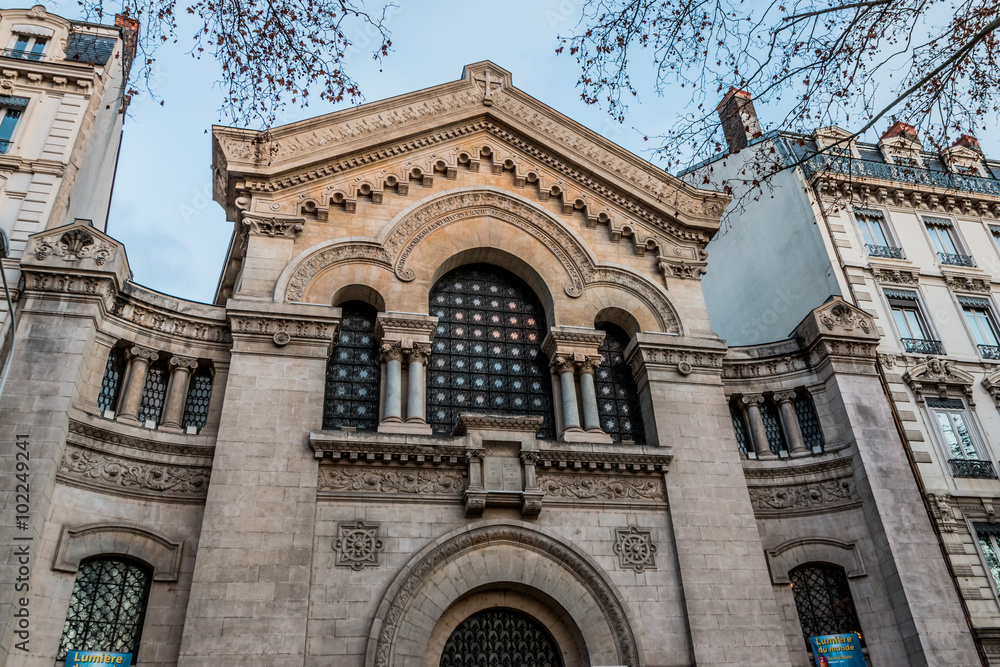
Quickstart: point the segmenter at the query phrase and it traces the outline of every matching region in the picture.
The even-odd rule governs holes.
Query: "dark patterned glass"
[[[740,452],[746,455],[750,451],[747,427],[741,410],[734,400],[729,403],[732,422]]]
[[[595,386],[602,429],[616,442],[631,441],[636,444],[645,444],[645,435],[636,386],[632,372],[624,357],[624,351],[630,340],[628,335],[619,327],[611,323],[597,323],[596,328],[605,331],[606,335],[600,347],[601,363],[595,374]]]
[[[81,563],[71,597],[58,653],[56,660],[64,660],[69,651],[101,651],[133,654],[133,665],[138,650],[151,581],[151,571],[139,564],[119,557],[101,557]]]
[[[204,427],[207,421],[208,409],[211,397],[213,379],[210,368],[206,366],[199,366],[192,375],[190,380],[182,422],[182,427],[194,426],[200,429]]]
[[[834,634],[857,633],[861,636],[861,646],[865,643],[845,572],[842,568],[825,564],[812,563],[796,567],[788,573],[803,634],[807,644],[810,637]]]
[[[439,667],[562,667],[563,663],[560,651],[550,633],[533,618],[516,610],[505,608],[492,608],[477,613],[464,620],[451,634],[442,652]]]
[[[341,304],[342,314],[338,340],[327,366],[323,420],[323,428],[353,427],[362,430],[374,430],[378,427],[381,365],[375,333],[377,310],[365,302],[352,301]]]
[[[97,401],[98,406],[101,412],[115,408],[119,390],[122,384],[127,364],[126,351],[122,348],[116,347],[111,349],[107,361]]]
[[[546,332],[543,309],[526,283],[506,271],[486,264],[475,264],[461,267],[448,273],[435,284],[430,296],[430,314],[439,318],[428,369],[427,419],[436,434],[450,434],[460,413],[502,414],[540,416],[544,420],[537,437],[550,439],[554,434],[550,374],[546,357],[539,349]]]
[[[164,404],[169,374],[169,369],[165,360],[157,360],[149,365],[142,393],[138,414],[139,421],[144,424],[148,419],[159,425]]]
[[[794,406],[799,425],[806,447],[811,449],[817,446],[822,448],[825,443],[817,414],[811,397],[804,395],[798,395],[794,400]]]
[[[769,450],[776,454],[787,448],[777,409],[772,400],[766,400],[760,407],[760,411],[768,441]]]

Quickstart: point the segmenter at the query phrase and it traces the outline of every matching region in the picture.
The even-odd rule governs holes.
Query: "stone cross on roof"
[[[478,84],[483,84],[479,87],[484,91],[483,103],[487,106],[491,106],[493,101],[492,98],[493,93],[497,92],[503,88],[503,78],[497,76],[491,73],[487,67],[482,76],[473,76],[473,80]]]

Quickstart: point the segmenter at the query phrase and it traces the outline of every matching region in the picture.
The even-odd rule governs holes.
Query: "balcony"
[[[874,257],[894,259],[903,259],[903,253],[901,248],[877,245],[865,244],[870,257]]]
[[[975,263],[972,256],[957,254],[938,252],[938,255],[942,264],[948,265],[968,267],[975,267]]]
[[[988,345],[982,344],[978,346],[981,356],[986,359],[1000,360],[1000,346],[994,345]]]
[[[817,155],[805,161],[803,169],[807,178],[824,171],[864,178],[875,178],[890,181],[943,188],[948,190],[963,191],[1000,196],[1000,180],[979,176],[933,171],[919,167],[899,165],[835,155]]]
[[[901,341],[906,352],[912,353],[934,355],[943,355],[944,351],[942,342],[937,340],[903,338]]]
[[[25,50],[5,48],[6,49],[0,49],[0,56],[17,59],[36,61],[41,61],[43,54],[39,52],[34,52]]]
[[[958,459],[949,459],[951,465],[954,477],[960,478],[998,479],[992,462],[988,460]]]

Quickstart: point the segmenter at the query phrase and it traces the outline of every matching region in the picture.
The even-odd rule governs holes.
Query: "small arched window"
[[[123,381],[127,363],[126,350],[121,347],[115,347],[110,350],[100,388],[97,403],[99,408],[102,413],[107,410],[115,410],[119,393]]]
[[[191,376],[181,425],[185,428],[193,426],[200,430],[207,423],[208,409],[211,397],[213,379],[211,368],[207,366],[199,366]]]
[[[338,340],[334,348],[327,367],[323,419],[323,428],[353,427],[362,430],[374,430],[378,427],[381,366],[375,332],[377,312],[373,306],[360,301],[349,301],[341,304],[342,314]]]
[[[834,634],[857,633],[861,636],[861,646],[865,645],[864,638],[845,572],[841,567],[822,563],[807,563],[789,571],[789,578],[793,593],[800,623],[807,646],[810,637]]]
[[[133,659],[139,648],[143,623],[152,579],[152,570],[137,562],[116,556],[102,556],[81,562],[71,596],[58,653],[57,660],[65,660],[69,651],[101,651],[133,654]]]
[[[605,332],[605,337],[600,347],[601,363],[595,374],[595,386],[602,429],[616,442],[631,442],[635,444],[645,444],[645,435],[636,385],[631,370],[624,357],[624,352],[630,339],[623,329],[609,322],[598,322],[596,328]]]
[[[138,418],[141,424],[151,420],[156,424],[160,423],[165,400],[167,385],[169,377],[169,369],[165,359],[159,359],[150,364],[146,376],[138,411]]]

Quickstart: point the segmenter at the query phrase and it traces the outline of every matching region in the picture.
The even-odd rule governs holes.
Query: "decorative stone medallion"
[[[657,549],[651,538],[651,532],[647,530],[642,530],[634,526],[623,529],[616,529],[616,542],[613,548],[619,559],[619,566],[624,569],[631,568],[637,573],[641,573],[646,569],[656,569],[655,556]]]
[[[383,543],[379,538],[379,524],[366,525],[363,521],[357,521],[352,523],[338,524],[337,533],[338,537],[334,542],[334,549],[337,553],[336,566],[348,566],[355,570],[360,570],[367,566],[379,566]]]

